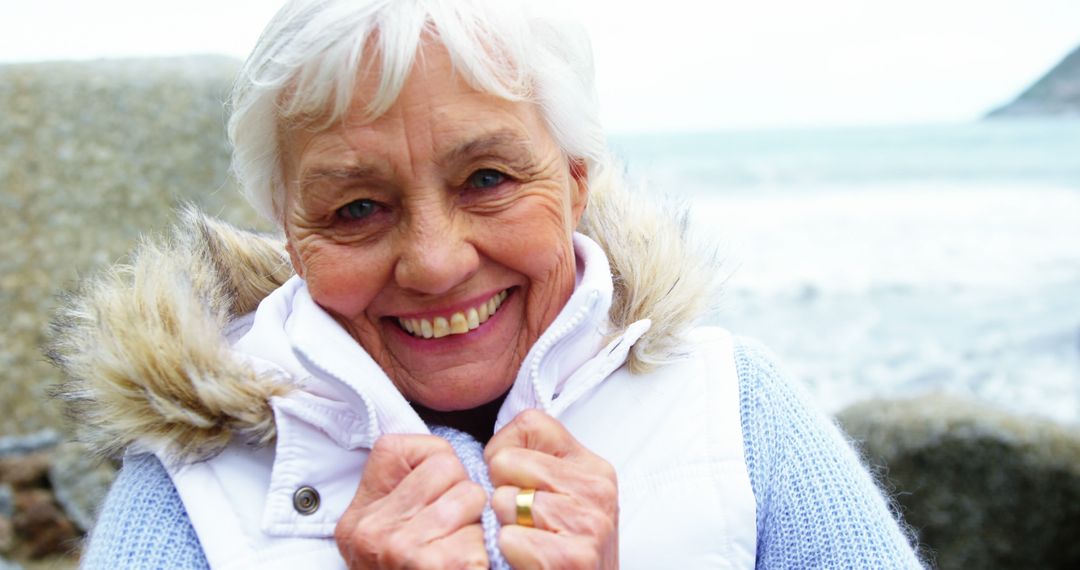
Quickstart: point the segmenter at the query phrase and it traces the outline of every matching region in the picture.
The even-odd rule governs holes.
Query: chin
[[[431,410],[441,412],[455,412],[476,409],[501,399],[510,389],[512,381],[504,386],[486,387],[463,387],[448,393],[437,393],[415,398],[413,402]]]

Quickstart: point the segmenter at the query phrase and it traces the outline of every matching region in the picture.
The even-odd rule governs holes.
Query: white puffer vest
[[[585,236],[575,235],[579,282],[567,305],[527,356],[497,419],[496,431],[525,409],[540,408],[562,421],[583,445],[608,460],[617,470],[620,495],[620,563],[625,568],[754,568],[756,547],[756,509],[743,452],[737,377],[730,334],[718,329],[697,329],[686,337],[685,357],[644,375],[631,375],[623,365],[630,349],[651,323],[638,321],[605,344],[612,293],[610,269],[602,249]],[[336,522],[353,497],[371,447],[380,434],[429,432],[426,426],[368,354],[312,300],[303,281],[294,277],[262,302],[257,311],[238,321],[229,335],[236,355],[260,369],[278,371],[300,389],[273,400],[277,432],[275,447],[258,450],[234,444],[210,461],[169,468],[210,565],[215,569],[344,568],[332,536]]]

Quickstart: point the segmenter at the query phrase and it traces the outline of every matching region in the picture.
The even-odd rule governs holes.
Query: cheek
[[[318,243],[297,246],[298,254],[305,268],[305,281],[314,300],[320,305],[334,313],[351,319],[361,314],[378,294],[388,274],[387,264],[379,262],[380,256],[345,245]]]
[[[503,262],[529,278],[531,286],[535,289],[556,285],[561,289],[572,288],[574,267],[571,237],[573,230],[568,208],[564,202],[554,199],[535,199],[515,206],[503,219],[504,223],[492,233],[491,239],[498,247]]]

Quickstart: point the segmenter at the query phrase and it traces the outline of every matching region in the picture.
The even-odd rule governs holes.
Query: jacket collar
[[[425,433],[429,430],[379,366],[334,319],[313,301],[304,282],[295,276],[262,302],[248,328],[232,334],[234,350],[258,369],[273,368],[294,380],[305,393],[347,404],[354,414],[347,423],[365,425],[364,434],[338,434],[347,446],[369,447],[379,435],[387,433]],[[558,316],[526,355],[513,385],[501,409],[494,427],[496,431],[525,409],[538,408],[556,415],[622,365],[632,344],[651,326],[647,319],[634,323],[623,331],[611,331],[608,316],[613,294],[612,273],[604,252],[589,237],[575,233],[573,240],[577,264],[577,280],[574,292]],[[323,425],[322,429],[338,432],[334,425]],[[311,417],[317,423],[327,423]]]

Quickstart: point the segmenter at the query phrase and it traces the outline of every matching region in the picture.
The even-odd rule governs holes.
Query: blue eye
[[[467,182],[469,186],[476,189],[489,189],[497,186],[506,180],[506,176],[498,171],[491,169],[482,169],[471,174]]]
[[[368,217],[374,213],[376,209],[376,204],[372,200],[362,199],[351,202],[338,210],[339,215],[347,220],[357,221]]]

